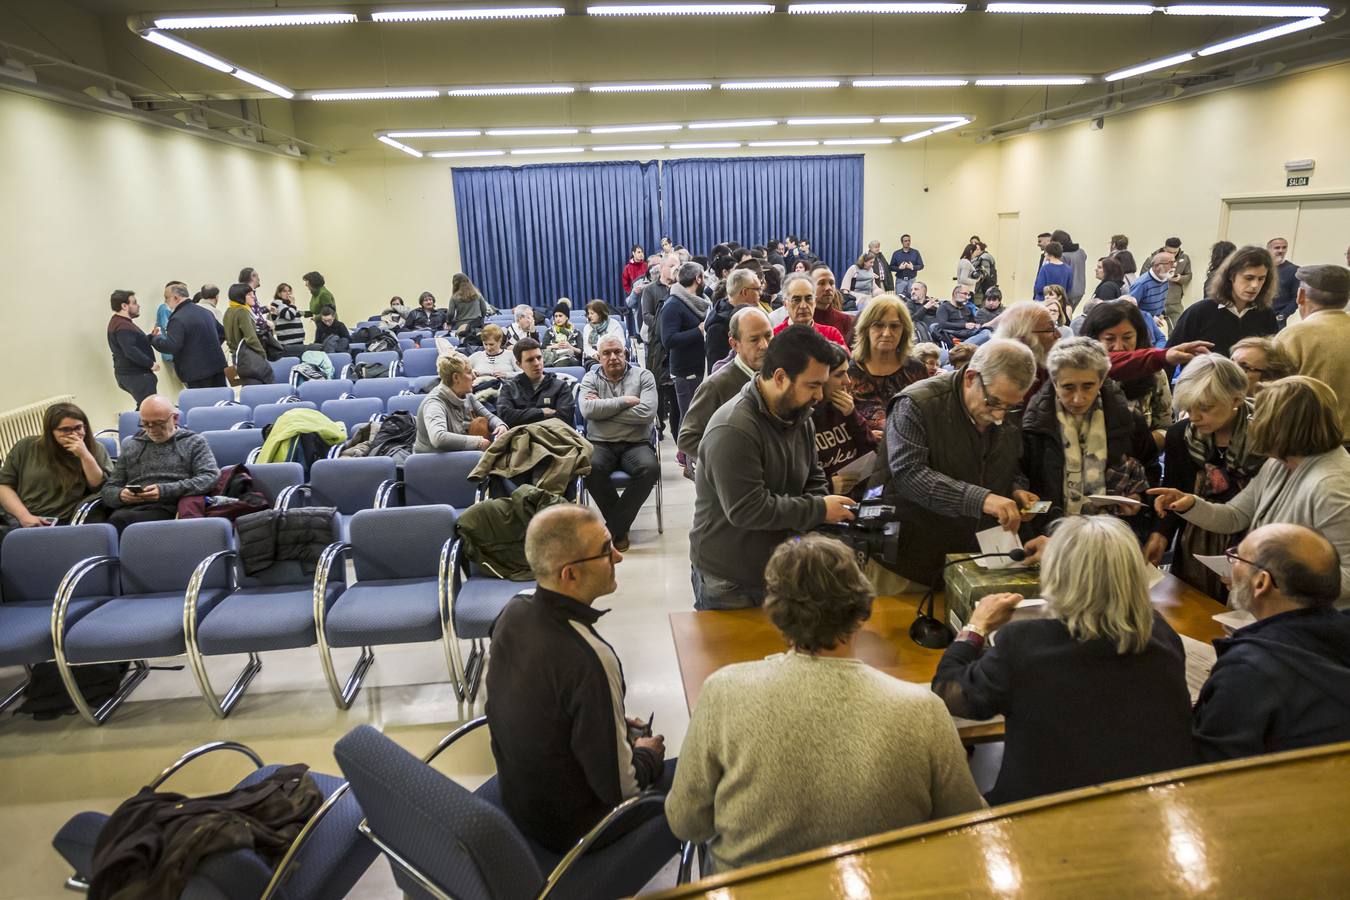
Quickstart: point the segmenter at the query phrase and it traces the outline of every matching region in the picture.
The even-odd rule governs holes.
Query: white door
[[[1265,246],[1268,241],[1277,237],[1283,237],[1292,243],[1297,231],[1300,200],[1262,200],[1258,201],[1233,201],[1229,203],[1228,226],[1223,238],[1241,246],[1250,245]]]
[[[1297,230],[1291,237],[1290,258],[1301,265],[1312,264],[1326,264],[1347,265],[1346,256],[1347,248],[1350,244],[1350,197],[1302,201]]]
[[[997,244],[992,249],[998,271],[998,277],[1005,299],[1005,305],[1022,295],[1016,281],[1019,270],[1018,259],[1024,251],[1020,244],[1020,212],[1006,212],[998,214]]]

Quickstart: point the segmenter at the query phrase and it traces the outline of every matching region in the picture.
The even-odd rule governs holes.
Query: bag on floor
[[[47,720],[76,712],[64,685],[55,662],[43,662],[32,665],[29,683],[24,690],[24,700],[15,713],[31,715],[38,720]],[[129,662],[83,665],[74,667],[74,678],[85,700],[95,710],[115,694],[129,668]]]

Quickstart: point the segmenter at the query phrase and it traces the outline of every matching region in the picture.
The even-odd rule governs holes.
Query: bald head
[[[171,400],[166,396],[159,394],[154,394],[145,398],[138,409],[143,417],[147,416],[161,417],[175,412],[176,410]]]
[[[151,442],[162,443],[170,439],[176,431],[178,415],[176,407],[165,395],[155,394],[145,398],[139,408],[140,425]]]
[[[555,581],[561,568],[575,557],[579,536],[587,527],[598,524],[603,528],[603,521],[598,512],[592,508],[571,504],[560,504],[548,508],[534,515],[527,528],[524,547],[526,558],[536,579],[541,583]]]
[[[1248,534],[1238,547],[1238,555],[1248,562],[1234,563],[1234,580],[1252,612],[1259,618],[1278,612],[1292,606],[1330,608],[1339,598],[1342,590],[1339,552],[1324,536],[1304,526],[1280,523],[1262,526]]]

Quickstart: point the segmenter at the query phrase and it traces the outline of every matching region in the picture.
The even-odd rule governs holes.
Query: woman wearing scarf
[[[1158,482],[1157,448],[1143,419],[1132,411],[1119,387],[1106,377],[1111,365],[1108,355],[1098,342],[1088,338],[1070,338],[1059,341],[1047,356],[1048,382],[1030,399],[1022,421],[1024,461],[1030,491],[1053,505],[1051,513],[1037,520],[1038,525],[1048,524],[1061,514],[1068,516],[1113,512],[1123,516],[1135,531],[1145,534],[1153,519],[1145,493],[1149,486]],[[1100,506],[1086,499],[1096,494],[1130,497],[1143,505]]]
[[[1247,377],[1235,362],[1217,354],[1197,357],[1186,366],[1176,385],[1174,400],[1176,411],[1190,416],[1171,425],[1166,434],[1163,487],[1172,487],[1215,503],[1226,503],[1238,494],[1266,461],[1266,457],[1251,452],[1247,438],[1248,422],[1255,408],[1246,394]],[[1157,564],[1179,533],[1171,569],[1175,575],[1215,599],[1226,600],[1227,590],[1215,572],[1195,561],[1195,555],[1217,555],[1240,542],[1244,534],[1215,534],[1188,523],[1176,513],[1169,513],[1156,523],[1144,549],[1150,562]]]

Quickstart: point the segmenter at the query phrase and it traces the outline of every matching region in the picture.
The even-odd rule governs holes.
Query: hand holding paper
[[[980,554],[1000,554],[989,558],[976,560],[977,564],[986,569],[1000,569],[1012,567],[1021,567],[1023,563],[1012,560],[1007,554],[1014,549],[1023,549],[1020,537],[1014,532],[1005,531],[1002,527],[993,527],[975,534]]]

